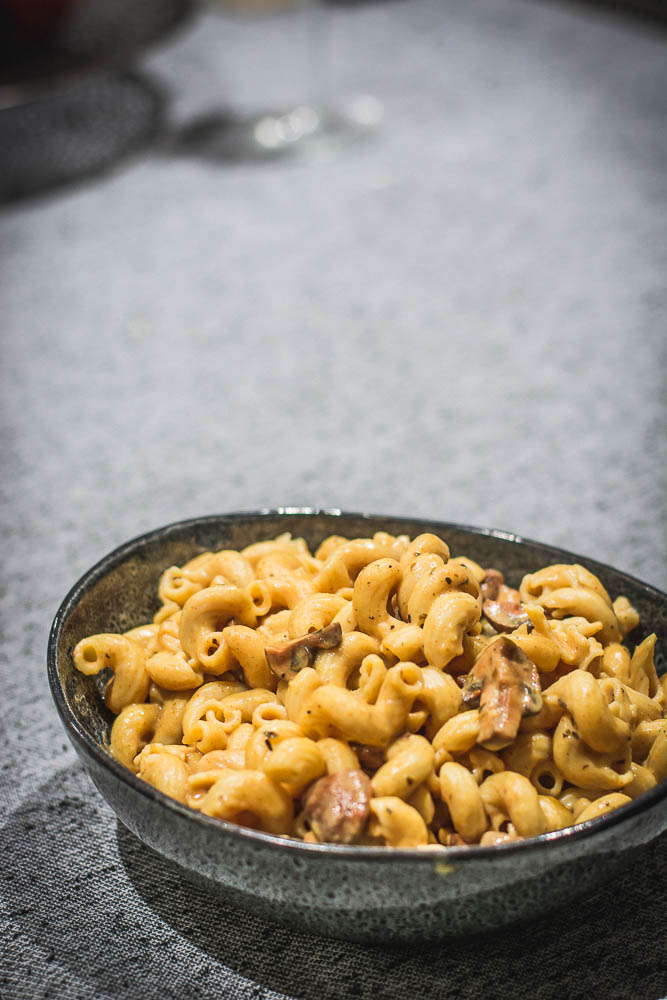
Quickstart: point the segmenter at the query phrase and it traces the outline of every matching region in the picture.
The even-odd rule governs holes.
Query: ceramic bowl
[[[201,551],[230,547],[237,549],[288,530],[314,547],[332,532],[349,537],[369,536],[378,530],[415,535],[428,530],[444,537],[454,554],[465,554],[485,565],[500,568],[511,585],[517,586],[523,574],[556,562],[580,562],[597,575],[612,595],[625,594],[642,615],[637,640],[654,630],[658,634],[659,671],[664,671],[664,652],[667,648],[667,595],[629,576],[591,560],[502,532],[428,521],[310,509],[284,508],[199,518],[162,527],[122,545],[91,568],[70,591],[55,616],[48,647],[48,673],[53,696],[69,737],[98,789],[126,827],[150,847],[182,867],[184,873],[241,906],[274,920],[320,934],[364,941],[421,940],[491,929],[541,914],[591,889],[623,864],[624,852],[652,840],[667,828],[667,782],[610,814],[572,828],[497,847],[456,847],[441,851],[309,844],[281,838],[204,816],[169,798],[122,767],[109,754],[110,715],[102,702],[103,678],[85,677],[74,669],[71,654],[78,639],[97,632],[121,632],[150,619],[157,608],[156,585],[164,567],[180,565]]]

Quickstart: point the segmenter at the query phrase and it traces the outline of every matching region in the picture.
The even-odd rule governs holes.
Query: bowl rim
[[[493,537],[530,548],[535,547],[565,561],[584,561],[589,567],[617,574],[646,591],[647,595],[667,601],[667,594],[629,574],[591,558],[501,529],[479,527],[418,517],[349,511],[338,508],[322,508],[306,506],[267,507],[194,517],[172,522],[137,535],[111,550],[80,576],[57,608],[49,634],[47,650],[47,674],[54,703],[70,739],[112,775],[152,802],[211,830],[263,845],[267,848],[316,856],[325,854],[344,860],[355,859],[382,864],[398,860],[444,865],[465,860],[483,860],[537,850],[550,843],[570,843],[601,833],[649,809],[667,797],[667,781],[662,783],[615,810],[580,824],[513,842],[490,846],[473,845],[459,846],[428,845],[412,848],[307,843],[301,840],[267,833],[203,814],[172,798],[145,782],[117,761],[81,726],[68,705],[58,671],[58,645],[62,626],[84,593],[110,571],[144,546],[172,533],[176,534],[191,528],[243,520],[261,520],[266,517],[304,517],[326,516],[334,518],[392,522],[464,532],[482,537]]]

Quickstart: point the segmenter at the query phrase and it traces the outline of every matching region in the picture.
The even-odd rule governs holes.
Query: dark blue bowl
[[[454,552],[500,568],[515,587],[523,575],[553,562],[580,562],[598,576],[612,595],[625,594],[642,616],[636,641],[654,630],[658,637],[658,670],[663,673],[667,634],[667,595],[619,571],[565,551],[502,532],[430,521],[346,513],[335,510],[285,508],[197,518],[163,527],[128,542],[99,561],[70,591],[55,616],[48,645],[48,674],[54,700],[72,742],[98,789],[125,825],[146,844],[182,867],[184,873],[238,904],[271,919],[317,933],[362,941],[421,940],[486,930],[538,915],[590,890],[623,864],[624,852],[654,839],[667,828],[667,782],[608,815],[572,828],[497,847],[457,847],[444,850],[397,849],[307,844],[247,829],[202,815],[172,800],[125,769],[109,755],[110,716],[102,701],[103,680],[84,676],[74,669],[70,652],[79,639],[96,632],[124,631],[151,618],[157,607],[157,582],[164,567],[182,564],[198,552],[225,547],[239,548],[288,530],[315,546],[327,535],[366,536],[378,530],[414,535],[428,530],[443,536]]]

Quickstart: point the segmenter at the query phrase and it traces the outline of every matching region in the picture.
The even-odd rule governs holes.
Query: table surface
[[[192,515],[278,505],[313,505],[421,516],[503,528],[606,561],[663,589],[667,587],[666,317],[667,48],[658,29],[592,8],[522,0],[414,1],[331,7],[322,15],[331,99],[370,92],[383,103],[385,118],[375,134],[303,160],[220,164],[163,140],[84,183],[5,207],[2,217],[2,512],[5,531],[0,714],[2,822],[0,997],[22,997],[403,997],[415,991],[434,997],[658,997],[666,994],[665,841],[630,859],[618,883],[527,929],[408,951],[309,939],[210,901],[121,828],[78,764],[50,702],[43,657],[50,620],[66,591],[88,566],[129,536]],[[170,136],[222,106],[247,114],[266,107],[284,84],[320,87],[322,74],[308,65],[309,13],[253,25],[207,12],[143,57],[136,69],[167,93]]]

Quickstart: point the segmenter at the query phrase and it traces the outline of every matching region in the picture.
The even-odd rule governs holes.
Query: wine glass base
[[[334,107],[317,104],[302,104],[288,110],[241,118],[218,114],[209,115],[185,126],[178,133],[173,144],[178,151],[217,161],[253,161],[283,158],[322,158],[332,154],[343,145],[372,133],[382,121],[382,108],[378,100],[372,96],[360,95]]]

